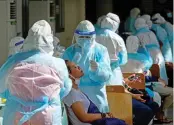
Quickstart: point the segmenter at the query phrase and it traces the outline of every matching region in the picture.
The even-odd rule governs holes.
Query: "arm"
[[[85,112],[83,105],[81,102],[76,102],[74,103],[73,103],[71,107],[74,113],[79,120],[84,123],[90,123],[96,120],[102,119],[102,118],[101,114],[89,114]]]
[[[128,60],[127,53],[127,49],[126,49],[124,41],[120,36],[116,36],[118,37],[116,41],[116,39],[115,37],[115,42],[117,42],[117,49],[118,55],[117,55],[119,59],[119,65],[122,66],[120,65],[125,65],[126,64]]]
[[[110,64],[110,60],[108,52],[106,48],[105,47],[101,49],[100,50],[100,54],[99,52],[95,54],[99,57],[96,57],[94,61],[96,61],[98,65],[98,67],[96,71],[91,70],[90,66],[89,68],[89,78],[95,82],[96,82],[96,85],[98,82],[98,85],[102,85],[110,79],[112,71],[111,70]]]
[[[70,46],[70,47],[66,49],[62,56],[62,59],[67,60],[73,61],[72,60],[74,55],[73,54],[73,47],[75,46]]]
[[[126,89],[125,88],[125,93],[127,93],[131,95],[132,97],[133,98],[144,103],[147,101],[141,98],[143,95],[141,94],[135,94],[131,93]]]
[[[16,61],[14,57],[15,56],[10,56],[12,57],[8,58],[6,62],[1,66],[0,71],[0,77],[1,75],[0,80],[0,93],[1,95],[0,96],[5,97],[7,97],[9,94],[9,92],[7,92],[8,88],[7,87],[8,77],[12,69],[16,62],[14,61]]]
[[[68,69],[67,68],[64,60],[57,58],[56,57],[54,61],[55,68],[56,66],[58,76],[62,84],[59,86],[61,87],[60,92],[60,98],[63,99],[64,97],[68,95],[71,90],[72,86],[72,82],[70,78],[69,77]]]

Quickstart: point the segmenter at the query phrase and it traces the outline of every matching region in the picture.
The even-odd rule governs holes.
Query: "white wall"
[[[85,19],[85,0],[65,0],[64,3],[65,24],[65,31],[60,33],[57,33],[56,36],[60,39],[61,45],[65,46],[66,47],[70,46],[72,41],[73,35],[73,33],[76,27],[80,21]],[[29,8],[30,6],[29,13],[29,22],[30,28],[33,24],[33,23],[39,20],[44,19],[48,21],[51,24],[49,21],[49,13],[45,13],[49,11],[49,6],[47,6],[47,1],[33,1],[29,3]],[[54,25],[51,25],[53,30]],[[39,4],[39,9],[38,7]]]
[[[16,36],[17,34],[17,33],[21,32],[22,28],[22,21],[21,4],[21,0],[17,0],[17,17],[18,15],[17,22],[17,26],[15,25],[11,25],[11,20],[7,19],[9,18],[9,11],[6,0],[0,0],[0,66],[4,63],[8,56],[8,46],[10,39]],[[80,21],[85,19],[85,0],[65,0],[65,31],[61,33],[56,34],[61,41],[61,45],[68,47],[71,43],[73,35],[73,33],[76,27]],[[36,20],[43,19],[43,14],[45,18],[48,15],[45,15],[45,11],[40,11],[41,18],[35,19],[35,14],[31,9],[30,11],[33,15],[34,16],[30,17],[30,26],[34,23],[32,20],[32,19],[38,21]],[[36,8],[40,7],[42,6],[37,5],[37,6],[32,5]],[[41,7],[40,10],[42,10]]]
[[[8,57],[8,50],[9,50],[8,48],[10,40],[17,35],[17,32],[21,32],[20,27],[18,28],[16,23],[15,22],[21,18],[18,19],[18,16],[16,21],[16,19],[10,19],[10,4],[11,0],[0,0],[0,67],[3,64]],[[18,11],[18,7],[17,10],[16,9],[18,15],[19,15]],[[20,0],[18,0],[19,3]]]
[[[6,1],[0,1],[0,65],[4,62],[7,57],[7,54],[8,50],[7,52],[8,47],[7,40],[7,12]]]
[[[59,33],[55,35],[60,39],[61,43],[61,45],[65,46],[66,47],[70,46],[72,41],[73,35],[73,33],[75,29],[79,22],[85,19],[85,0],[65,0],[65,32]]]

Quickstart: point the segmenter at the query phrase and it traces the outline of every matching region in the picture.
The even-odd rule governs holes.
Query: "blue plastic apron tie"
[[[154,44],[149,44],[144,46],[148,49],[154,49],[152,48],[160,49],[158,45]]]
[[[21,105],[28,107],[26,106],[40,107],[34,110],[35,111],[27,112],[19,112],[25,115],[20,119],[20,120],[18,124],[18,125],[22,125],[23,124],[29,120],[30,120],[32,116],[41,111],[42,111],[50,105],[59,105],[58,101],[59,102],[57,99],[52,99],[54,100],[49,101],[48,97],[43,97],[43,102],[28,102],[21,99],[15,96],[12,96],[11,99],[18,102],[18,103],[23,104]]]

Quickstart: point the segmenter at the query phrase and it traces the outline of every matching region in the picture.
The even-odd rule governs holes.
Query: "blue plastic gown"
[[[108,104],[107,99],[105,86],[110,78],[111,76],[110,60],[109,57],[107,50],[105,47],[97,43],[95,43],[94,47],[90,48],[90,49],[87,53],[83,53],[81,48],[76,44],[73,45],[66,49],[66,50],[63,55],[63,59],[73,61],[79,65],[84,72],[84,76],[80,79],[80,83],[79,87],[81,90],[83,92],[94,102],[101,112],[108,112]],[[98,64],[98,68],[96,71],[92,71],[90,68],[90,60],[93,60],[97,62]],[[80,58],[78,62],[75,62],[78,60],[74,60],[75,56],[78,53],[82,54],[81,55],[81,60]]]
[[[135,60],[139,62],[142,62],[140,63],[144,65],[142,70],[145,71],[150,69],[153,63],[153,59],[152,61],[151,57],[147,57],[144,53],[128,53],[128,59]]]
[[[160,70],[160,76],[168,85],[168,79],[165,65],[165,61],[160,49],[159,44],[154,41],[147,41],[152,39],[149,39],[149,36],[151,32],[153,33],[150,35],[154,36],[152,34],[154,33],[148,29],[146,28],[142,28],[138,30],[137,30],[136,34],[139,39],[145,46],[147,50],[150,54],[153,60],[154,65],[155,64],[159,64]],[[145,35],[142,35],[143,34]],[[140,37],[142,38],[139,38]]]
[[[152,30],[155,31],[158,41],[161,41],[163,44],[162,49],[162,53],[164,57],[166,63],[167,62],[172,62],[173,64],[173,59],[171,47],[168,39],[167,33],[161,26],[157,24],[153,24],[152,26]]]
[[[173,25],[167,22],[167,23],[161,25],[163,29],[164,28],[166,31],[168,36],[168,40],[169,40],[172,51],[173,53],[173,40],[174,42],[173,37]]]
[[[126,65],[122,66],[122,71],[125,72],[130,72],[143,73],[145,71],[150,69],[153,63],[153,61],[148,51],[143,47],[139,47],[136,53],[128,53],[128,61]]]
[[[101,31],[99,30],[101,29],[99,25],[97,24],[94,25],[96,34]]]
[[[28,52],[19,53],[13,56],[11,56],[1,68],[0,71],[0,87],[0,96],[3,97],[7,98],[7,101],[3,116],[4,118],[3,125],[13,125],[14,123],[16,112],[20,112],[24,115],[23,116],[18,124],[18,125],[22,125],[25,122],[31,119],[33,115],[44,110],[46,108],[51,105],[55,105],[57,108],[57,112],[53,112],[52,123],[55,125],[61,125],[61,113],[62,115],[61,109],[61,105],[60,98],[61,98],[67,95],[71,89],[72,85],[72,83],[69,77],[67,69],[65,63],[62,59],[58,59],[46,54],[39,51],[30,51]],[[41,102],[31,102],[25,101],[13,95],[10,92],[8,88],[7,84],[10,84],[10,81],[8,81],[8,77],[14,66],[19,63],[32,63],[41,64],[54,68],[59,73],[60,77],[62,80],[63,85],[59,96],[58,94],[56,98],[52,100],[48,100],[48,97],[42,97],[43,101]],[[21,105],[28,107],[32,106],[37,107],[34,111],[28,112],[24,112],[22,107]]]
[[[136,29],[134,25],[135,23],[136,18],[130,17],[129,16],[125,23],[125,30],[126,32],[130,32],[135,33],[136,31]]]
[[[103,45],[108,49],[109,55],[115,54],[115,56],[119,59],[115,61],[112,61],[112,57],[110,57],[111,61],[111,64],[110,64],[112,71],[112,76],[109,82],[107,83],[110,85],[122,85],[123,77],[120,66],[125,65],[127,62],[127,52],[124,41],[123,40],[119,35],[108,29],[101,28],[97,28],[96,31],[96,41]],[[115,46],[116,48],[113,47]]]

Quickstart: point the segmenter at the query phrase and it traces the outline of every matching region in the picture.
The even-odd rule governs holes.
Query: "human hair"
[[[67,67],[69,73],[71,73],[70,67],[68,65],[69,60],[65,60],[65,63]]]

